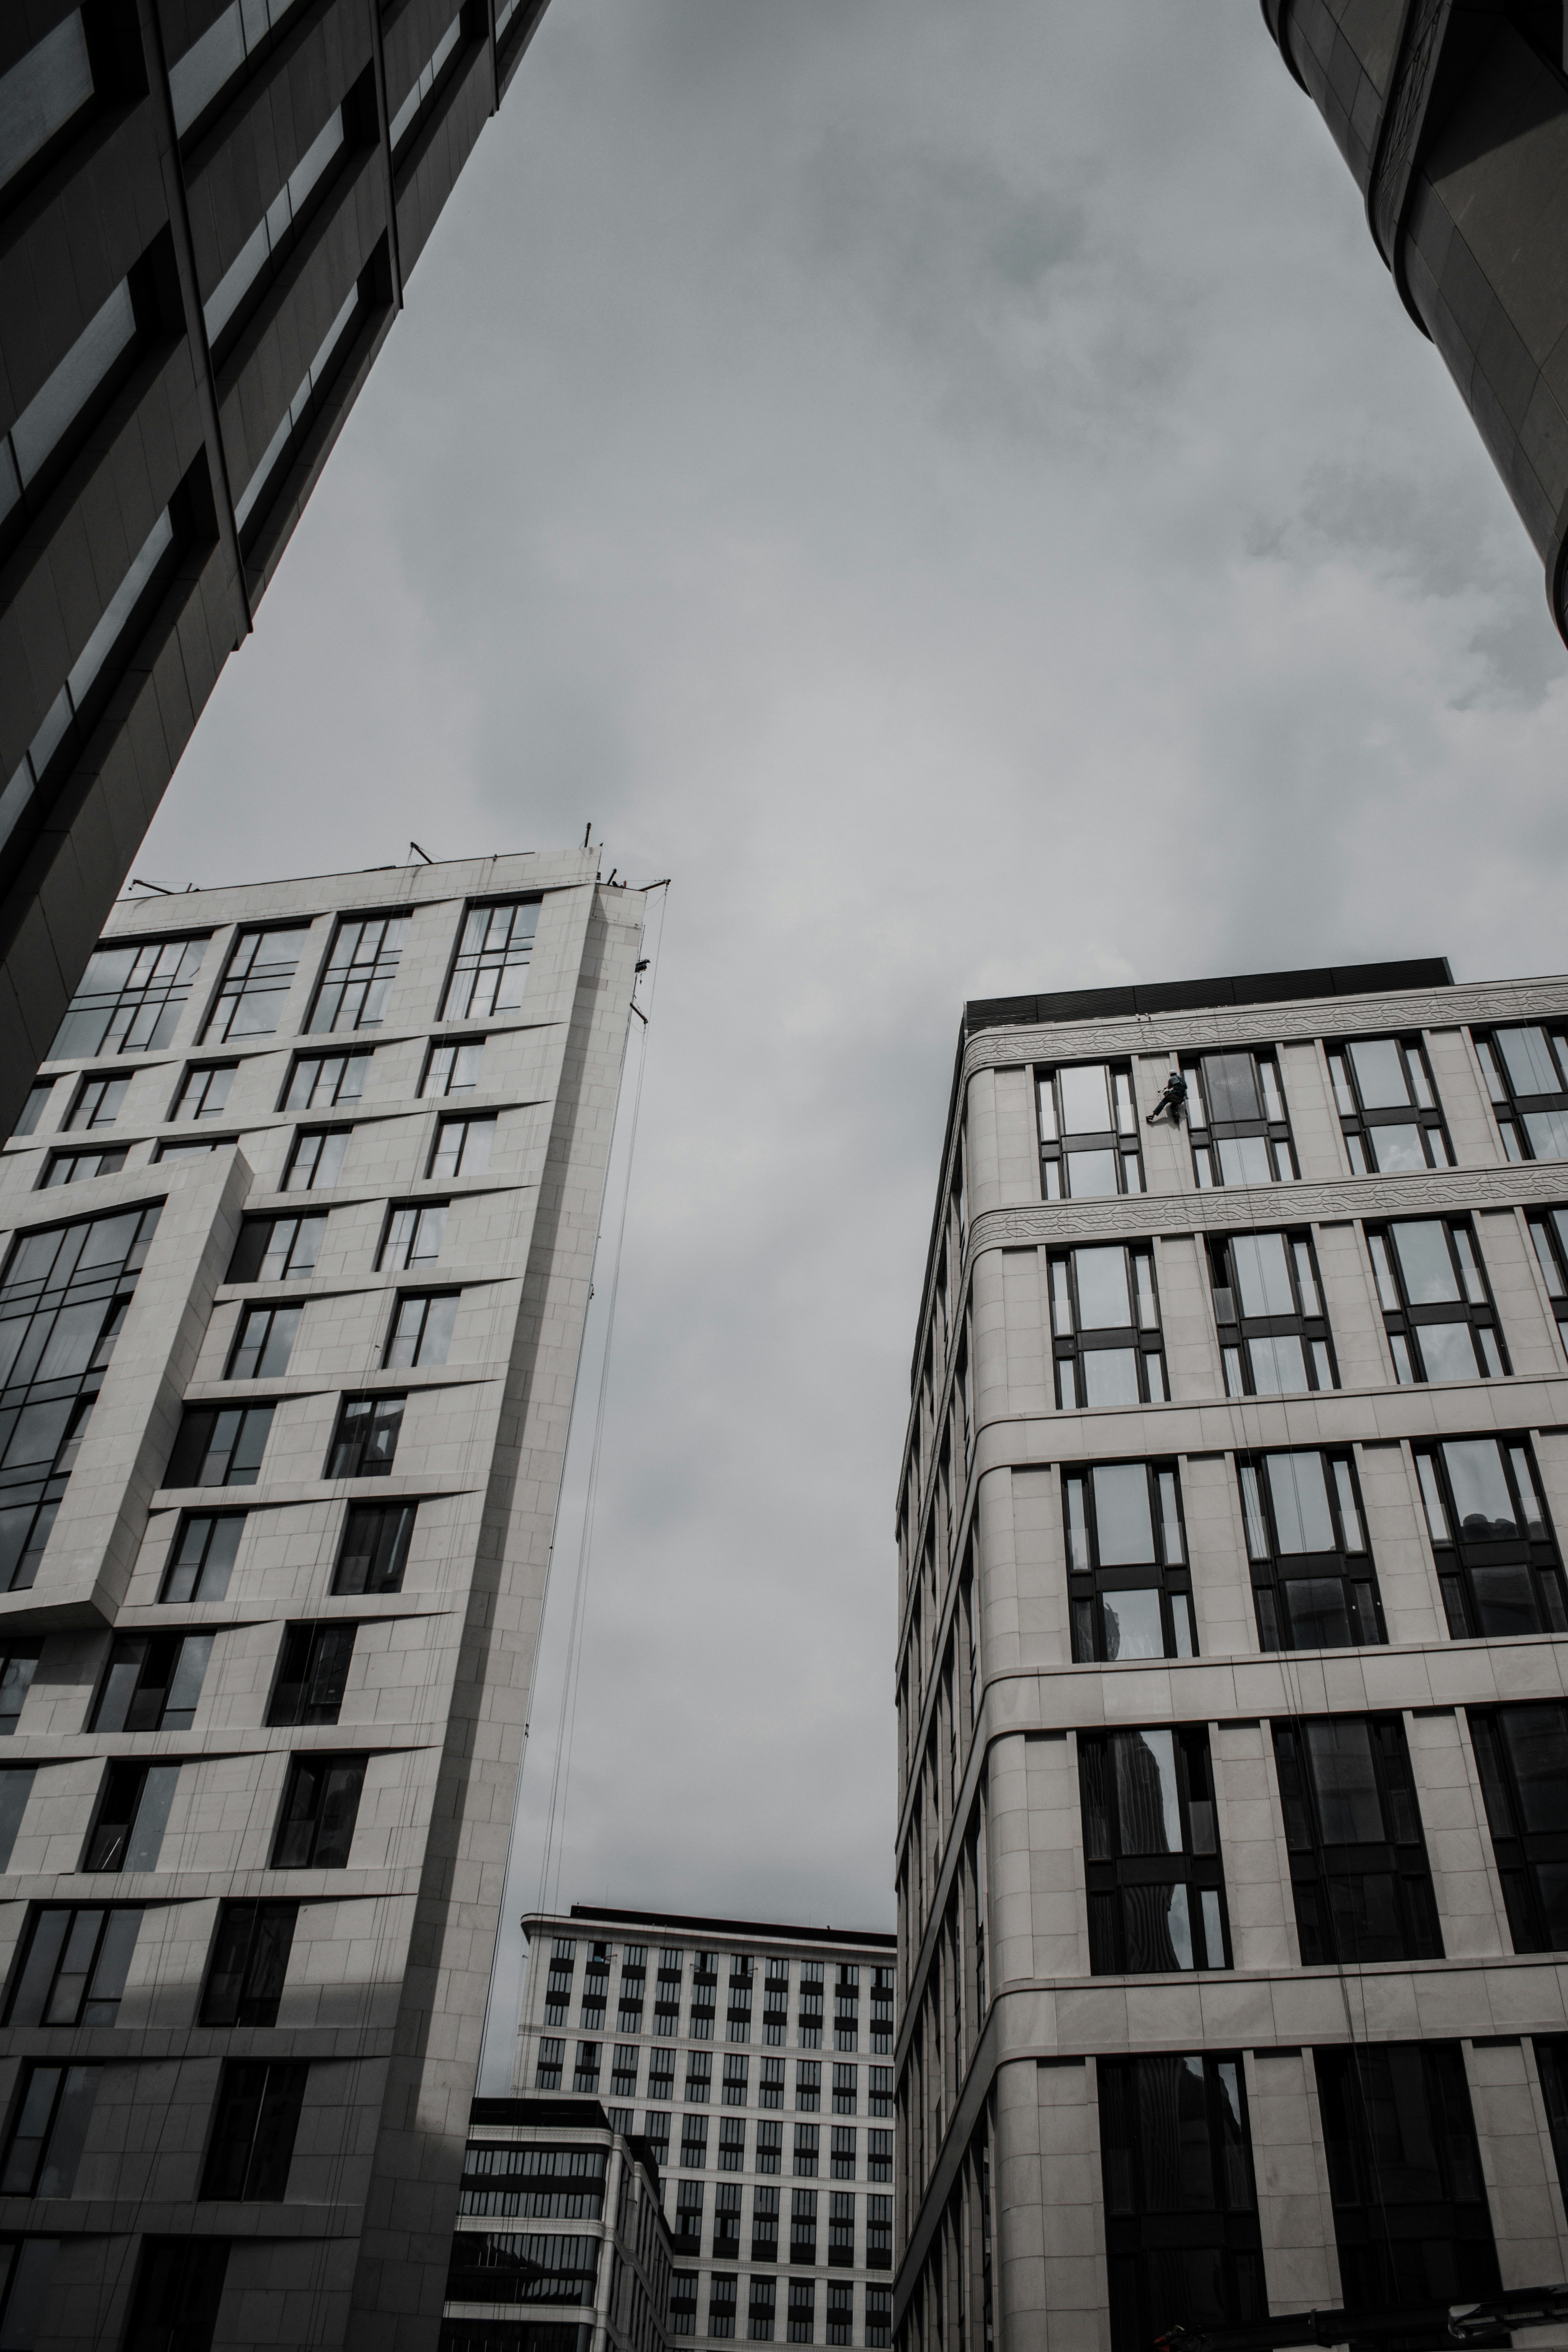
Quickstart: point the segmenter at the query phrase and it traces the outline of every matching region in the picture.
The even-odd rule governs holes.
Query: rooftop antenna
[[[427,853],[424,851],[420,845],[411,839],[408,846],[419,856],[427,865],[435,862]]]
[[[584,851],[589,846],[592,826],[592,820],[590,819],[585,826],[584,846]]]

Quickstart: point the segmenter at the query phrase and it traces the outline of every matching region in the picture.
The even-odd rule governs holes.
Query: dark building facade
[[[1544,564],[1548,598],[1558,629],[1568,640],[1568,276],[1562,260],[1568,219],[1568,85],[1563,0],[1262,0],[1264,16],[1293,76],[1316,102],[1363,195],[1369,226],[1408,312],[1443,355]]]
[[[403,299],[405,285],[487,117],[498,105],[543,13],[544,0],[9,0],[0,10],[0,1133],[9,1129],[223,663],[247,633],[300,514]]]

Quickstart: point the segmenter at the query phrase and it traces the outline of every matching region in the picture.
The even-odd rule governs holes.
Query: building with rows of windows
[[[876,2347],[892,2342],[894,1937],[886,1936],[574,1905],[565,1916],[527,1915],[521,1925],[530,1948],[515,2075],[518,2094],[601,2101],[616,2129],[639,2133],[663,2176],[675,2257],[668,2330],[673,2338]]]
[[[460,171],[515,76],[546,0],[9,0],[0,10],[0,1132],[9,1128],[223,664],[245,636]]]
[[[261,2345],[437,2347],[540,1613],[642,932],[641,894],[597,887],[590,852],[388,869],[122,904],[90,961],[0,1167],[0,2344],[232,2351]]]
[[[898,2159],[900,2243],[894,2339],[908,2352],[1059,2345],[1143,2352],[1158,2333],[1337,2306],[1415,2314],[1568,2276],[1568,980],[1457,985],[1436,962],[972,1003],[965,1010],[912,1371],[912,1404],[900,1485]]]

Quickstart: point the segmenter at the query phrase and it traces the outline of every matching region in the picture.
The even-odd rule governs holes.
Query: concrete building
[[[563,1916],[528,1914],[522,1924],[530,1947],[515,2074],[517,2092],[605,2100],[612,2126],[630,2133],[636,2120],[664,2176],[675,2261],[668,2324],[671,2338],[876,2347],[891,2343],[894,1937],[887,1936],[575,1905]]]
[[[474,2102],[447,2284],[441,2352],[665,2352],[672,2262],[670,2232],[663,2212],[658,2162],[646,2140],[613,2126],[595,2100],[486,2099]]]
[[[13,0],[0,11],[0,1132],[8,1131],[28,1072],[44,1057],[178,759],[227,656],[247,633],[303,507],[386,336],[441,208],[544,13],[542,0]]]
[[[1568,288],[1560,259],[1568,216],[1568,41],[1563,0],[1261,0],[1265,19],[1292,75],[1316,103],[1358,185],[1371,234],[1412,320],[1434,342],[1450,372],[1542,561],[1549,603],[1560,632],[1568,639]]]
[[[120,906],[0,1165],[0,2343],[11,2347],[342,2346],[436,2352],[534,1654],[642,927],[640,895],[598,888],[593,852],[387,868]]]
[[[1414,2311],[1568,2277],[1568,979],[1455,985],[1441,962],[1284,974],[969,1004],[964,1014],[913,1366],[911,1414],[899,1498],[900,2346],[1140,2352],[1173,2319],[1196,2326],[1331,2306]]]

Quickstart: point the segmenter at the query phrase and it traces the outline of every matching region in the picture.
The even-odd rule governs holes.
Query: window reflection
[[[1135,1462],[1106,1465],[1064,1473],[1063,1488],[1074,1657],[1115,1662],[1144,1657],[1188,1657],[1194,1654],[1191,1593],[1177,1475],[1174,1465]]]
[[[1037,1096],[1044,1198],[1096,1197],[1143,1191],[1137,1114],[1130,1064],[1069,1065],[1037,1075]]]

